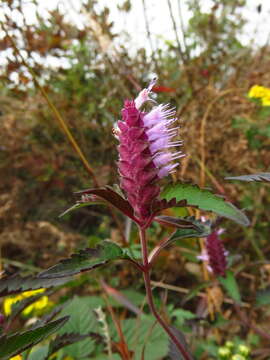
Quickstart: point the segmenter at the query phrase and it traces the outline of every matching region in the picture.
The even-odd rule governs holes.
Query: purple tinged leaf
[[[160,223],[161,224],[166,225],[170,227],[181,228],[194,229],[200,231],[200,226],[198,226],[204,224],[198,220],[195,219],[195,217],[187,217],[183,218],[177,217],[179,218],[168,216],[156,216],[154,219],[154,221],[156,221]]]
[[[70,258],[62,260],[57,264],[46,270],[40,273],[38,276],[41,279],[45,278],[48,279],[66,277],[77,274],[84,271],[88,271],[101,266],[107,263],[112,260],[127,258],[125,252],[116,244],[112,242],[108,241],[104,241],[97,246],[97,247],[93,249],[89,248],[82,250],[77,254],[73,254]]]
[[[176,231],[168,238],[164,241],[160,243],[153,249],[149,255],[149,262],[152,262],[154,258],[156,258],[160,251],[164,248],[177,240],[187,238],[192,238],[207,237],[212,232],[211,225],[209,221],[205,222],[201,222],[193,217],[180,218],[176,218],[168,216],[160,216],[153,219],[164,225],[176,227]]]
[[[135,221],[137,221],[137,220],[134,216],[133,208],[132,207],[126,199],[125,199],[116,192],[109,187],[105,187],[103,188],[99,188],[87,189],[82,191],[76,192],[76,194],[81,195],[90,195],[92,194],[97,196],[107,201],[108,202],[124,214]]]
[[[68,213],[72,211],[77,210],[80,208],[92,205],[106,205],[106,201],[103,200],[94,195],[90,195],[86,194],[85,196],[84,193],[81,197],[81,199],[79,200],[72,206],[59,215],[59,217],[62,217]]]

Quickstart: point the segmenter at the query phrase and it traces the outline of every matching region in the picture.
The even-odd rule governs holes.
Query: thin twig
[[[187,67],[187,60],[183,51],[182,48],[178,34],[177,29],[177,27],[173,13],[171,2],[171,0],[167,0],[168,8],[169,8],[170,16],[172,22],[176,40],[177,46],[178,51],[181,59],[184,66],[184,70],[186,74],[189,85],[192,92],[193,93],[194,92],[194,88],[193,84],[192,77]]]
[[[185,55],[182,49],[182,48],[178,34],[177,29],[177,27],[173,13],[171,2],[170,0],[167,0],[168,8],[169,8],[170,16],[172,22],[175,35],[175,37],[177,45],[178,51],[182,60],[183,64],[187,63],[186,62]]]
[[[161,282],[151,281],[151,285],[165,289],[185,294],[187,294],[191,291],[190,290],[185,288],[172,285]],[[225,303],[233,305],[234,303],[234,301],[232,299],[228,298],[224,298],[224,301]],[[252,306],[250,304],[245,302],[241,302],[240,306],[242,307],[249,308]],[[203,298],[205,297],[205,293],[203,292],[199,292],[195,295]]]
[[[158,68],[158,65],[155,57],[155,53],[153,44],[152,40],[151,35],[149,24],[147,13],[147,10],[145,0],[142,0],[143,10],[144,17],[146,30],[149,43],[150,44],[151,52],[152,59],[155,65],[157,71]]]
[[[182,33],[183,43],[184,43],[186,59],[189,61],[190,57],[189,50],[188,52],[188,47],[186,41],[186,36],[184,24],[182,12],[181,5],[181,0],[179,0],[177,1],[178,7],[178,12],[180,21],[180,25]]]

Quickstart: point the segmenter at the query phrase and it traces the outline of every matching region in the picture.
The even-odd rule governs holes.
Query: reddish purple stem
[[[145,227],[139,227],[140,234],[141,248],[142,253],[143,269],[144,280],[147,298],[148,304],[151,311],[154,316],[159,323],[170,337],[172,341],[180,352],[185,360],[192,360],[191,356],[188,353],[184,347],[179,341],[173,333],[170,328],[160,316],[155,306],[151,287],[150,272],[150,265],[148,261],[148,252],[146,239],[145,232]]]

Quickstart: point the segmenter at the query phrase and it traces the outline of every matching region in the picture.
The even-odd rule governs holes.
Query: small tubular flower
[[[117,136],[120,143],[118,148],[119,152],[119,158],[118,167],[121,178],[120,185],[124,191],[138,219],[145,224],[151,217],[151,210],[153,202],[158,196],[160,192],[160,188],[158,184],[158,180],[166,176],[173,171],[178,164],[173,161],[184,156],[181,151],[171,153],[170,149],[181,145],[182,141],[172,141],[172,139],[177,133],[177,128],[171,128],[171,125],[176,121],[175,114],[175,110],[166,105],[162,104],[154,106],[151,111],[145,112],[140,110],[141,106],[147,101],[153,101],[148,97],[156,81],[152,81],[147,89],[142,90],[135,100],[126,100],[122,112],[122,121],[118,121]]]

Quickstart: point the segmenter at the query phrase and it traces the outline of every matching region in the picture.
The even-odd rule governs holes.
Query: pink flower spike
[[[153,80],[147,88],[141,91],[136,99],[131,101],[125,100],[122,112],[122,121],[118,122],[118,137],[120,144],[118,148],[119,152],[119,161],[118,166],[121,179],[120,184],[134,210],[134,214],[141,223],[146,224],[151,220],[153,203],[157,198],[160,192],[158,180],[166,176],[174,170],[179,164],[172,162],[184,156],[181,151],[171,152],[168,149],[182,145],[182,141],[172,141],[174,136],[177,135],[177,127],[169,128],[176,121],[175,114],[175,109],[171,109],[168,104],[161,104],[154,107],[148,112],[143,112],[138,109],[147,101],[151,100],[149,96],[156,80]]]

